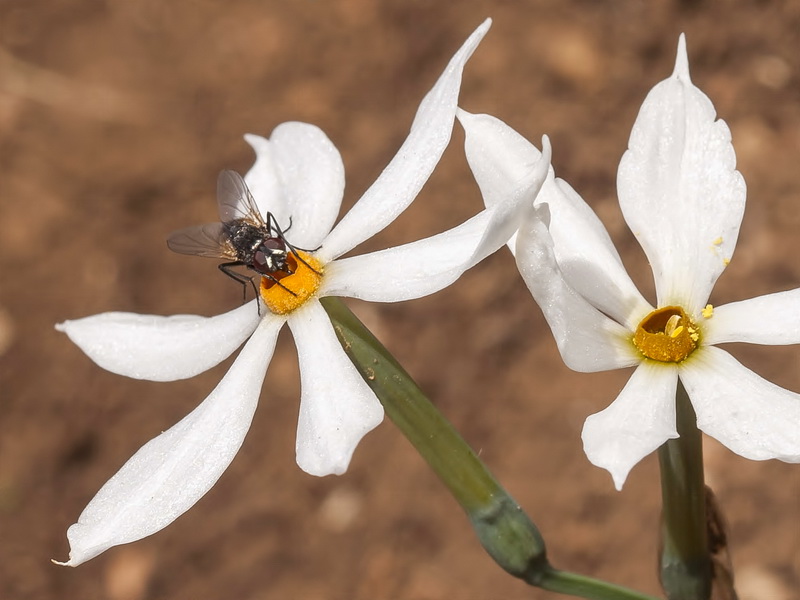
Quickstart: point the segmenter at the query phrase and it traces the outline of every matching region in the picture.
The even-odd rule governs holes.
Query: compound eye
[[[262,241],[261,247],[268,250],[274,250],[285,251],[286,247],[284,243],[281,239],[277,238],[267,238]]]
[[[259,249],[256,252],[253,257],[253,265],[257,271],[262,272],[267,272],[271,271],[272,263],[271,257],[269,256],[263,251]]]

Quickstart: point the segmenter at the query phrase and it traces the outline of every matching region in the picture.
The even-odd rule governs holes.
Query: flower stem
[[[711,594],[712,566],[708,539],[702,446],[702,435],[696,424],[696,416],[685,389],[679,380],[676,395],[677,429],[680,438],[669,440],[658,449],[661,472],[662,498],[662,545],[660,561],[660,580],[669,600],[708,600]]]
[[[340,342],[348,356],[381,402],[388,416],[429,464],[465,511],[484,548],[504,570],[534,586],[591,600],[656,600],[650,596],[587,577],[555,569],[548,563],[544,541],[536,526],[513,499],[494,478],[487,468],[451,425],[424,395],[411,378],[388,351],[338,298],[322,298],[321,302],[328,313]]]
[[[544,574],[537,586],[547,590],[594,600],[658,600],[654,597],[636,591],[582,575],[549,567],[548,571]]]

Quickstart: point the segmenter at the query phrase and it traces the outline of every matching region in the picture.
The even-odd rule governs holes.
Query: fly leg
[[[267,226],[270,231],[275,231],[277,237],[282,240],[296,258],[312,271],[321,277],[321,274],[299,255],[298,250],[311,253],[315,252],[321,248],[321,245],[315,249],[311,249],[299,248],[291,244],[285,237],[285,233],[291,229],[292,225],[292,219],[290,215],[288,227],[284,230],[281,229],[277,222],[277,220],[272,213],[267,213]]]
[[[243,274],[232,269],[235,267],[247,266],[242,261],[234,261],[232,262],[219,264],[218,267],[224,274],[242,285],[243,295],[243,305],[246,301],[246,290],[248,282],[252,286],[257,302],[258,313],[260,316],[260,307],[259,294],[254,281],[254,277]]]
[[[246,263],[239,261],[230,262],[219,264],[218,267],[223,273],[239,283],[243,285],[243,304],[246,299],[246,287],[248,283],[253,287],[254,293],[257,299],[259,298],[259,292],[254,281],[255,277],[246,275],[233,270],[234,267],[247,267]],[[297,294],[280,282],[280,280],[269,273],[260,273],[260,276],[267,278],[275,284],[282,288],[296,298]],[[260,315],[260,301],[258,305]]]
[[[262,276],[268,279],[278,286],[282,288],[293,296],[297,297],[297,294],[293,291],[285,286],[285,285],[281,283],[279,279],[268,273],[264,273]],[[292,275],[291,271],[289,274]]]

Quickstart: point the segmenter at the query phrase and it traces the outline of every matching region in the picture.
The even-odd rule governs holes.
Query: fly
[[[234,170],[223,170],[218,177],[217,194],[220,222],[190,227],[172,233],[167,240],[168,247],[177,253],[222,259],[229,261],[218,265],[219,270],[242,285],[245,298],[247,283],[251,285],[258,296],[254,277],[237,271],[236,267],[244,267],[271,281],[294,296],[294,292],[281,283],[280,279],[296,272],[290,263],[290,256],[304,264],[315,273],[320,274],[298,254],[298,250],[309,252],[315,251],[294,247],[284,236],[291,229],[291,217],[287,229],[281,229],[274,215],[269,211],[263,219],[252,195],[242,177]]]

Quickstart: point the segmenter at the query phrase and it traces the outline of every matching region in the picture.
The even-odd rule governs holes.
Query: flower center
[[[696,348],[700,337],[698,329],[680,306],[667,306],[651,312],[639,323],[633,338],[633,343],[636,347],[645,357],[662,362],[680,362],[687,358]]]
[[[318,260],[308,253],[298,250],[299,260],[293,253],[288,253],[286,262],[288,267],[287,271],[276,271],[270,274],[272,279],[265,276],[261,278],[260,292],[262,299],[271,312],[275,314],[283,315],[293,311],[305,303],[318,289],[322,278],[323,266]]]

